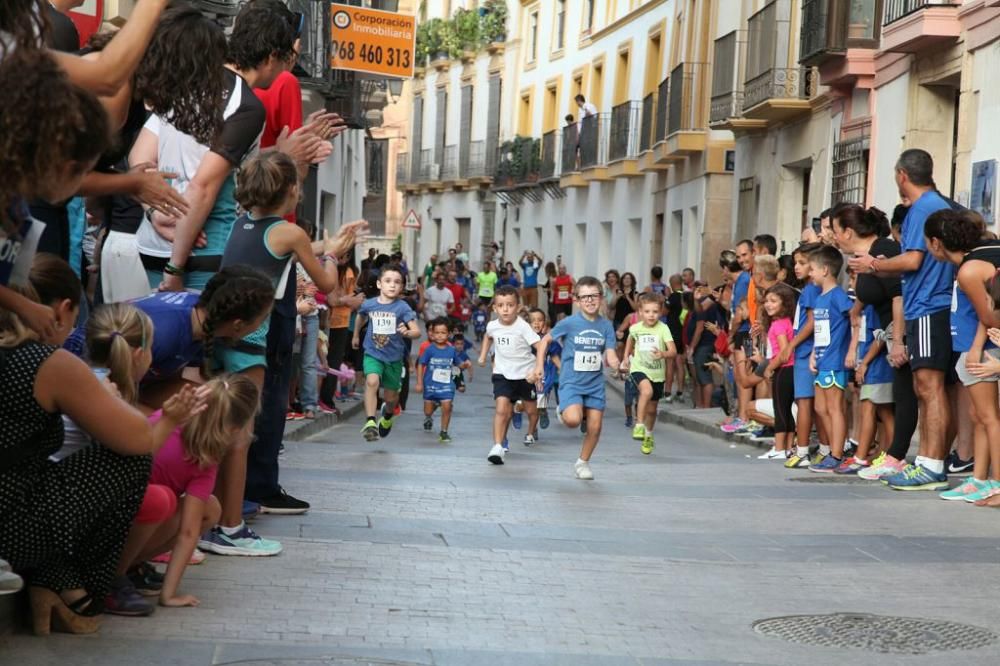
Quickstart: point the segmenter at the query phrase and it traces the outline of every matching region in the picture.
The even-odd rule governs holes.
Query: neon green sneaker
[[[823,461],[826,456],[818,450],[811,455],[809,461],[810,465],[819,465]]]
[[[643,454],[647,455],[651,454],[655,447],[654,438],[652,434],[646,434],[643,439],[641,447],[641,450]]]
[[[789,469],[800,468],[807,468],[810,464],[810,460],[808,455],[800,456],[796,453],[794,453],[784,462],[784,467]]]
[[[646,430],[645,425],[641,422],[635,424],[632,431],[632,439],[639,441],[643,441],[646,435]]]

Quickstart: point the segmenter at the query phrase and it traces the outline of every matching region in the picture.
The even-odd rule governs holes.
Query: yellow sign
[[[416,27],[414,16],[341,4],[331,3],[331,23],[330,64],[332,68],[360,71],[394,77],[409,78],[413,77]]]

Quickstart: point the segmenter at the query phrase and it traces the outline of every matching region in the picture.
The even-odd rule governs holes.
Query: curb
[[[736,435],[722,432],[714,423],[694,418],[685,413],[690,408],[682,410],[667,406],[661,402],[658,412],[657,421],[677,426],[688,431],[703,434],[718,440],[733,443],[738,443],[762,449],[769,449],[772,442],[754,442],[749,438],[740,437]],[[624,385],[614,380],[609,379],[605,381],[609,389],[624,399]]]
[[[307,420],[286,422],[284,440],[298,442],[320,433],[357,414],[363,412],[364,404],[362,400],[349,403],[340,403],[345,406],[340,409],[339,415],[320,412],[315,419]]]

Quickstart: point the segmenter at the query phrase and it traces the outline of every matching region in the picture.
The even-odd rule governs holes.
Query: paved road
[[[452,444],[444,446],[422,431],[417,399],[389,439],[367,445],[358,434],[359,423],[345,423],[307,442],[289,444],[281,475],[288,490],[313,502],[311,513],[296,517],[263,517],[255,523],[259,533],[283,540],[286,552],[270,560],[213,557],[190,571],[184,587],[203,599],[198,609],[161,609],[150,619],[109,618],[99,636],[38,639],[22,634],[0,641],[0,662],[12,664],[436,664],[599,665],[640,664],[937,664],[944,659],[978,656],[996,664],[1000,646],[913,658],[799,645],[753,633],[753,621],[774,616],[852,611],[968,622],[1000,633],[995,602],[1000,591],[998,513],[938,500],[928,494],[904,494],[857,483],[834,483],[750,458],[757,450],[664,426],[655,453],[647,458],[627,436],[614,396],[604,439],[594,459],[595,482],[578,481],[571,475],[580,437],[555,423],[530,450],[515,442],[503,468],[486,463],[491,402],[486,380],[480,377],[458,401]]]

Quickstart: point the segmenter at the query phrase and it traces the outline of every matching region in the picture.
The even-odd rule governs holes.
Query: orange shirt
[[[751,281],[747,293],[747,302],[749,321],[751,326],[758,322],[757,315],[758,308],[757,297],[757,287],[753,280],[753,274],[751,270]]]
[[[351,311],[350,306],[335,306],[330,308],[330,328],[334,329],[345,328],[349,327]],[[345,272],[342,284],[344,295],[353,295],[355,287],[356,281],[354,273],[352,269],[348,268]]]

